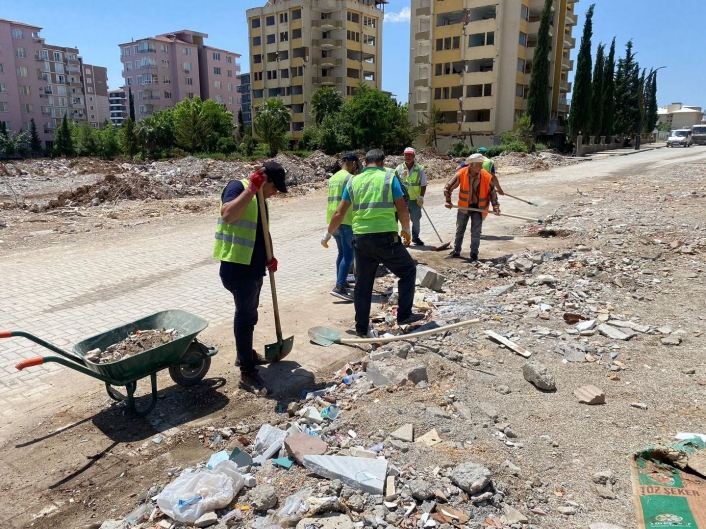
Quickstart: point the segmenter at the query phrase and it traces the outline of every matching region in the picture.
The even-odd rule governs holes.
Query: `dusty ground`
[[[531,195],[544,197],[553,220],[544,231],[514,222],[499,234],[491,227],[481,249],[482,264],[443,260],[443,254],[415,251],[414,257],[448,276],[445,292],[426,294],[435,321],[479,316],[481,324],[416,344],[408,359],[427,366],[429,385],[369,390],[366,380],[335,393],[343,412],[333,425],[341,433],[353,429],[366,448],[386,438],[396,427],[412,422],[418,435],[436,427],[443,442],[433,447],[412,446],[406,454],[386,444],[385,454],[402,472],[398,489],[413,476],[443,487],[444,468],[467,460],[485,464],[493,473],[493,489],[502,493],[504,502],[525,513],[535,528],[583,527],[599,521],[636,528],[628,463],[632,452],[658,440],[670,440],[678,431],[703,431],[706,378],[703,348],[705,214],[702,206],[706,191],[706,155],[694,150],[644,158],[637,154],[619,170],[598,179],[579,179],[566,167],[566,182],[550,182],[535,175],[520,175],[502,183],[509,190],[534,177],[538,186]],[[160,404],[148,418],[138,418],[112,403],[97,385],[83,381],[57,395],[57,402],[25,409],[23,417],[4,429],[0,470],[4,517],[9,527],[76,527],[124,516],[139,504],[138,496],[154,485],[164,486],[174,478],[167,472],[205,462],[214,451],[251,443],[261,423],[285,424],[287,404],[301,399],[301,390],[324,387],[335,379],[334,370],[313,380],[310,373],[289,374],[292,366],[281,365],[267,369],[266,380],[283,380],[273,397],[259,400],[234,389],[235,369],[225,354],[217,356],[205,384],[192,388],[169,386],[168,375],[160,374]],[[97,238],[139,237],[148,222],[178,227],[179,223],[212,220],[212,199],[182,198],[164,201],[138,201],[76,210],[77,228],[57,236],[29,235],[28,226],[45,224],[30,220],[46,218],[54,229],[67,226],[47,212],[30,214],[0,231],[4,251],[38,244],[88,244]],[[564,319],[566,313],[631,321],[651,328],[627,341],[613,341],[597,333],[580,337]],[[524,347],[556,377],[556,392],[541,392],[524,380],[522,370],[526,360],[486,339],[483,330],[498,332]],[[281,502],[296,489],[319,482],[300,469],[280,470],[267,466],[257,474],[259,481],[272,480]],[[475,516],[467,526],[484,527],[503,513],[496,505],[475,505],[452,499]],[[580,405],[572,394],[577,387],[593,383],[607,394],[604,406]],[[597,496],[592,474],[610,469],[616,477],[615,500]],[[209,331],[203,338],[225,351],[231,350],[232,330],[226,325]],[[333,346],[321,354],[339,356],[338,366],[368,351]],[[327,320],[347,326],[350,308],[333,305]],[[236,434],[211,448],[216,429],[230,426]],[[656,328],[669,326],[679,346],[664,345]],[[591,361],[561,361],[578,345]],[[320,322],[303,310],[296,325],[306,328]],[[119,218],[94,219],[94,210],[113,208]],[[531,271],[518,270],[519,259],[536,260]],[[512,284],[514,289],[498,297],[492,289]],[[574,515],[559,514],[560,506],[575,509]],[[381,359],[380,365],[396,365],[397,359]],[[555,280],[543,285],[540,275],[551,275]],[[329,304],[328,295],[322,291],[317,300]],[[645,403],[647,410],[630,407],[634,402]],[[378,290],[385,291],[388,282],[383,278]],[[187,204],[202,204],[201,209],[187,209]],[[149,216],[157,203],[160,215]]]

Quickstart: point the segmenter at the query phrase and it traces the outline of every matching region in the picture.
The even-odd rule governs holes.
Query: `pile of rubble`
[[[85,358],[93,363],[104,364],[118,361],[135,355],[170,342],[178,338],[180,334],[174,329],[166,329],[156,330],[150,329],[148,330],[139,330],[131,334],[123,340],[109,346],[104,350],[97,348],[87,352]]]
[[[574,165],[587,160],[579,158],[568,157],[548,151],[544,151],[530,154],[506,151],[492,159],[500,175],[505,175],[548,170],[557,167],[562,167]]]

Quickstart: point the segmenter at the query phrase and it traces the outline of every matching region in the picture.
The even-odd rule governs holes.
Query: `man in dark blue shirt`
[[[248,180],[231,180],[222,193],[220,214],[213,258],[221,260],[220,275],[223,286],[233,294],[235,304],[234,331],[237,355],[236,366],[240,366],[241,376],[239,387],[260,395],[266,395],[267,391],[264,381],[257,371],[257,366],[266,363],[264,358],[253,350],[253,336],[258,317],[259,298],[266,269],[277,272],[277,261],[274,257],[270,263],[266,262],[265,235],[258,206],[257,193],[261,188],[266,199],[280,192],[286,193],[285,172],[281,165],[275,162],[267,162]]]

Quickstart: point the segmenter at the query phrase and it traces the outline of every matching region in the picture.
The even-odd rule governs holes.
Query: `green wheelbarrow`
[[[23,361],[16,365],[16,369],[20,370],[50,362],[55,362],[104,382],[109,396],[117,401],[126,401],[129,408],[138,415],[147,415],[157,404],[157,372],[167,367],[174,382],[182,386],[191,386],[200,382],[210,369],[211,359],[218,351],[215,347],[208,347],[195,339],[196,335],[208,326],[208,322],[200,317],[181,310],[169,310],[159,312],[86,339],[74,345],[71,353],[45,341],[34,335],[23,331],[0,331],[0,338],[24,337],[60,355],[39,357]],[[85,358],[86,353],[97,348],[102,350],[123,340],[136,331],[161,328],[174,329],[178,332],[179,337],[168,343],[162,344],[129,357],[110,363],[95,363]],[[150,376],[152,399],[147,409],[137,410],[134,398],[138,380]],[[114,386],[125,386],[126,395],[117,390]]]

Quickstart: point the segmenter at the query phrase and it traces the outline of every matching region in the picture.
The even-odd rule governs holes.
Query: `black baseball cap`
[[[361,165],[359,159],[355,153],[347,153],[342,156],[341,160],[344,162],[349,162],[351,161],[356,163],[359,169]]]
[[[282,193],[288,193],[285,181],[285,169],[279,163],[272,161],[268,161],[263,164],[266,176],[268,177],[268,181],[272,182],[278,191]]]

